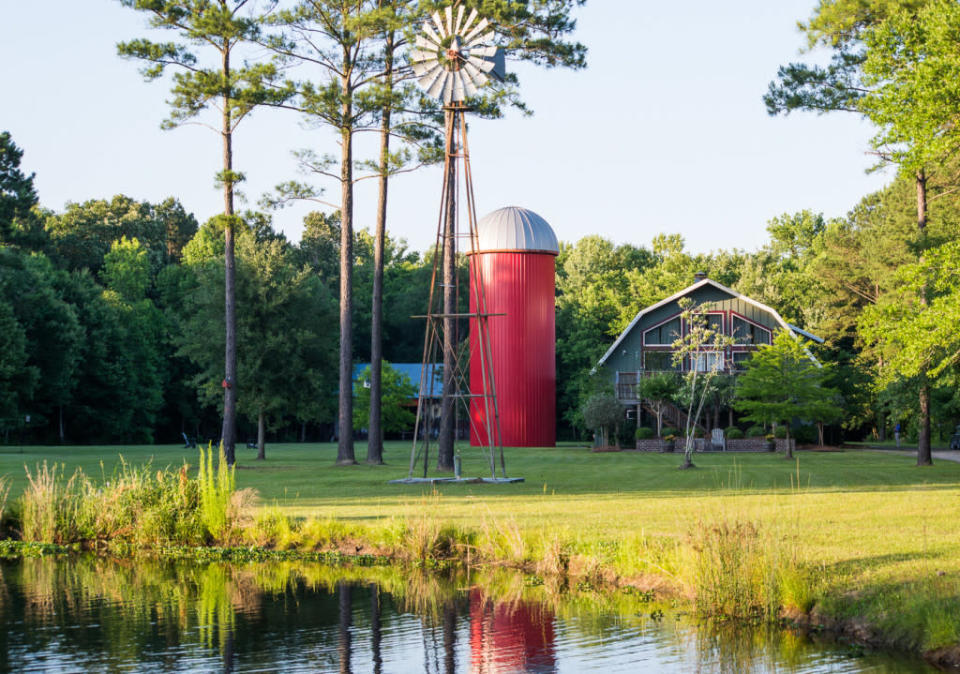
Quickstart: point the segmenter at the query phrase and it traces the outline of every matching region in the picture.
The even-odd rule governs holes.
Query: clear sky
[[[519,66],[523,95],[536,114],[472,123],[470,143],[479,215],[508,204],[528,207],[545,217],[565,242],[596,233],[620,242],[646,244],[659,232],[680,233],[694,252],[736,247],[752,250],[766,242],[766,222],[776,215],[808,208],[833,216],[843,216],[862,196],[889,181],[889,174],[865,174],[870,126],[850,115],[767,117],[761,98],[779,65],[796,59],[803,42],[795,23],[809,15],[816,0],[740,0],[731,4],[702,0],[679,3],[591,0],[578,11],[577,38],[589,48],[587,70],[572,72]],[[161,131],[168,91],[164,82],[144,83],[135,64],[115,56],[116,42],[148,34],[144,17],[109,0],[5,2],[0,10],[5,37],[0,42],[0,130],[9,130],[24,152],[23,169],[34,171],[42,205],[59,211],[67,203],[122,194],[154,202],[173,195],[202,222],[223,207],[212,180],[219,167],[219,137],[201,126]],[[297,176],[290,150],[307,146],[321,153],[338,151],[331,132],[304,129],[295,113],[259,112],[241,126],[235,141],[235,165],[249,177],[243,187],[251,206],[274,184]],[[433,167],[392,181],[388,229],[421,251],[433,242],[439,206],[441,172]],[[357,188],[357,225],[372,227],[377,196],[373,180]],[[277,212],[274,223],[294,241],[299,240],[305,207]],[[337,185],[326,186],[335,201]]]

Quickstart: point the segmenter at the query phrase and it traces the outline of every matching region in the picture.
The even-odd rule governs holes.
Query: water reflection
[[[45,558],[0,562],[0,669],[203,670],[238,672],[260,669],[289,671],[473,673],[594,671],[813,672],[931,672],[921,661],[884,655],[861,655],[830,643],[816,643],[801,635],[777,629],[699,625],[669,614],[665,618],[637,598],[624,595],[558,594],[541,587],[528,587],[521,576],[503,573],[444,577],[423,573],[404,574],[393,568],[340,569],[305,563],[210,564],[146,559],[117,561],[88,557],[65,560]]]

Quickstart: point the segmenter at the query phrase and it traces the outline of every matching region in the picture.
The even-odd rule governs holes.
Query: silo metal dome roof
[[[493,211],[478,221],[478,252],[508,251],[541,252],[555,255],[559,253],[558,241],[552,228],[542,217],[530,210],[514,206],[510,206]]]

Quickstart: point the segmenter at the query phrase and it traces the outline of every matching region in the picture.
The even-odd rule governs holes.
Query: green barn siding
[[[643,316],[626,336],[600,369],[604,376],[613,382],[617,371],[638,371],[642,364],[643,332],[653,326],[665,321],[681,312],[679,301],[673,301]],[[714,286],[706,285],[687,295],[699,305],[704,305],[709,310],[732,311],[768,329],[772,332],[781,327],[774,315],[740,298],[734,297]]]

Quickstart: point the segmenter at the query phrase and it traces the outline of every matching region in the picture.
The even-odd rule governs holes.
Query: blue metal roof
[[[431,391],[430,373],[434,374],[434,380],[432,386],[432,397],[440,397],[443,393],[442,365],[430,363],[427,367],[428,376],[423,383],[424,387],[423,397],[430,397]],[[420,388],[421,363],[396,363],[390,362],[390,367],[402,374],[407,376],[415,388]],[[355,363],[353,370],[353,381],[358,382],[364,370],[369,367],[370,363]]]

